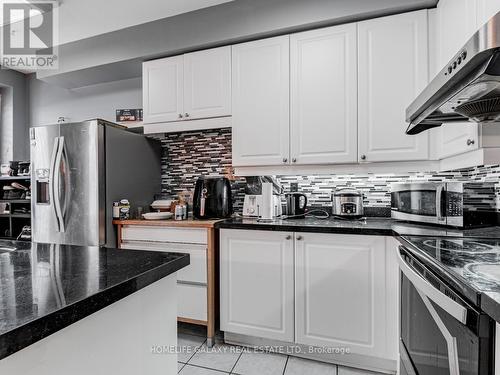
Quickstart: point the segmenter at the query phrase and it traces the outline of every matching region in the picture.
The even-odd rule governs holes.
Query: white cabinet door
[[[233,166],[252,166],[275,165],[288,163],[289,155],[289,36],[281,36],[232,46],[232,104],[233,118],[232,144]]]
[[[296,343],[324,347],[349,347],[352,353],[390,359],[396,359],[395,345],[389,343],[395,339],[397,330],[396,297],[397,273],[394,262],[389,263],[393,269],[386,268],[386,238],[381,236],[341,235],[306,233],[296,234],[295,250],[296,272]]]
[[[478,148],[479,140],[479,131],[477,123],[467,122],[462,123],[453,123],[443,124],[438,130],[439,143],[438,146],[438,152],[439,158],[444,158],[475,150]]]
[[[143,63],[143,115],[144,123],[153,123],[160,122],[177,121],[183,112],[183,55],[174,57],[150,61]]]
[[[293,234],[281,232],[244,230],[230,230],[221,230],[220,237],[220,326],[223,331],[291,342],[294,340],[294,303]]]
[[[476,28],[478,29],[482,26],[492,17],[496,15],[500,10],[500,0],[477,0],[477,17]]]
[[[227,116],[231,115],[231,47],[228,46],[186,54],[184,56],[184,113],[185,119],[194,119]]]
[[[290,35],[291,93],[291,163],[298,164],[350,163],[357,161],[357,75],[356,24],[349,24]]]
[[[358,130],[360,162],[424,160],[429,158],[428,132],[414,136],[404,134],[407,127],[405,112],[408,106],[426,85],[428,80],[427,10],[374,19],[358,23],[358,99]]]

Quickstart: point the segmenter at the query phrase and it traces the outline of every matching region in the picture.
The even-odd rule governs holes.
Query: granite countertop
[[[400,242],[414,255],[448,284],[458,291],[472,304],[478,307],[498,322],[500,322],[500,239],[457,238],[445,237],[447,238],[412,236],[404,236],[399,238]]]
[[[189,254],[130,250],[121,250],[108,248],[73,246],[10,241],[0,241],[0,360],[54,333],[184,267],[189,264]]]
[[[423,236],[460,237],[477,238],[496,238],[500,239],[500,227],[495,227],[468,229],[463,230],[459,229],[436,226],[418,224],[399,221],[389,218],[367,218],[360,220],[348,220],[335,218],[321,219],[309,217],[304,219],[276,219],[271,222],[262,222],[255,218],[233,218],[215,223],[215,228],[226,229],[264,230],[279,231],[330,233],[371,235],[396,236],[410,235]]]

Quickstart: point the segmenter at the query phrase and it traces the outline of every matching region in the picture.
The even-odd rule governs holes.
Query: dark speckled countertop
[[[309,218],[303,219],[290,219],[286,220],[278,219],[271,222],[261,222],[256,219],[244,218],[234,218],[216,223],[216,228],[228,229],[260,230],[327,233],[394,236],[406,245],[410,247],[440,276],[473,304],[479,307],[499,323],[500,321],[500,227],[493,227],[469,229],[464,230],[437,226],[423,225],[394,220],[389,218],[367,218],[362,220],[322,219]]]
[[[270,222],[262,222],[257,219],[251,218],[233,218],[222,221],[215,224],[215,228],[224,229],[267,230],[276,231],[309,232],[372,235],[397,236],[409,235],[422,236],[463,237],[484,238],[496,238],[500,239],[500,227],[494,227],[470,229],[464,230],[437,226],[423,225],[394,220],[390,218],[369,218],[371,217],[360,220],[346,220],[334,218],[322,219],[311,218],[299,219],[277,219]]]
[[[106,248],[71,246],[8,241],[0,241],[0,360],[5,357],[54,333],[178,270],[189,264],[189,255],[176,253],[110,249]]]

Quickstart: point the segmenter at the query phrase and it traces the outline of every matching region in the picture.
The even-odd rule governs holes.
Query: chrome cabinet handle
[[[283,158],[283,163],[285,163],[289,160],[287,158]]]
[[[398,247],[397,254],[397,259],[401,272],[406,276],[416,289],[446,311],[457,320],[463,324],[466,324],[467,318],[467,309],[442,293],[431,284],[412,269],[402,258]]]
[[[298,159],[294,158],[292,160],[293,163],[297,162],[297,160]]]
[[[186,113],[184,115],[186,118],[190,116],[188,115],[190,114]]]
[[[467,145],[469,146],[475,144],[475,140],[471,139],[468,139],[467,141]]]
[[[366,160],[366,155],[362,154],[364,155],[361,155],[361,160]]]
[[[287,235],[286,238],[286,240],[289,240],[293,237],[291,235]]]
[[[298,235],[296,239],[299,241],[300,241],[304,238],[303,237],[299,235],[299,237]]]
[[[183,115],[179,113],[178,116],[179,118],[183,118]]]

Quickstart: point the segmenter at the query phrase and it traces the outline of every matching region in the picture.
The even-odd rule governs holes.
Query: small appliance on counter
[[[337,217],[349,219],[357,219],[362,218],[364,214],[363,199],[363,194],[356,189],[348,188],[343,188],[335,191],[332,195],[332,215]]]
[[[306,195],[298,192],[291,192],[285,194],[286,201],[285,212],[287,219],[294,219],[304,218],[306,213],[307,205],[307,199]]]
[[[195,185],[195,190],[193,200],[193,216],[198,219],[228,218],[233,213],[231,187],[229,180],[224,177],[215,177],[203,176],[198,178]]]
[[[262,207],[262,195],[245,194],[244,198],[243,209],[243,217],[258,217],[260,214],[260,207]],[[274,216],[277,217],[282,215],[282,210],[281,199],[279,195],[273,195],[273,206]]]
[[[497,219],[496,204],[495,183],[483,182],[456,182],[395,183],[391,187],[391,215],[394,219],[462,228],[492,226],[496,225]]]

